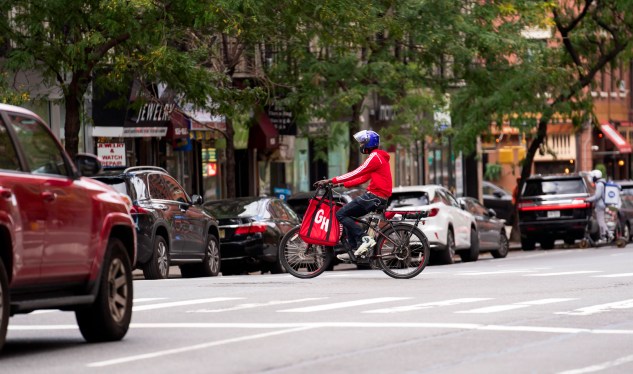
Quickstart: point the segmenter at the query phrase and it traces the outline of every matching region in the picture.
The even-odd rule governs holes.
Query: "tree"
[[[94,80],[96,71],[109,71],[101,79],[108,80],[112,87],[117,87],[129,76],[153,83],[162,82],[183,95],[188,101],[203,104],[218,79],[197,64],[201,57],[197,52],[182,48],[190,33],[190,25],[195,25],[205,4],[194,0],[172,1],[158,1],[128,0],[124,1],[74,0],[15,0],[0,2],[0,41],[11,45],[1,65],[3,69],[14,73],[35,70],[42,73],[46,84],[59,87],[63,94],[65,109],[65,147],[72,156],[78,152],[78,136],[80,129],[84,96]]]

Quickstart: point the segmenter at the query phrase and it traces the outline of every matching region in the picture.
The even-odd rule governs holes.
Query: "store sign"
[[[216,176],[217,174],[217,163],[206,163],[204,168],[203,171],[203,176],[207,177],[208,176]]]
[[[174,109],[174,103],[169,103],[165,104],[158,102],[148,102],[144,103],[140,110],[138,115],[135,120],[136,123],[147,122],[162,122],[170,120],[170,115]]]
[[[123,130],[122,137],[165,137],[167,133],[168,127],[124,127]]]
[[[125,157],[125,143],[97,143],[97,155],[101,162],[103,167],[109,167],[126,166]]]
[[[287,110],[282,105],[275,104],[266,108],[267,115],[274,126],[277,130],[279,134],[284,135],[297,135],[297,128],[295,120],[292,111]]]

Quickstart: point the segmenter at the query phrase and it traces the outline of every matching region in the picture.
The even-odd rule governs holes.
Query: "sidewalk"
[[[520,250],[522,249],[521,244],[520,242],[509,241],[509,249],[512,250]],[[512,227],[513,226],[508,225],[506,227],[505,225],[506,231],[506,233],[509,239],[511,237]]]

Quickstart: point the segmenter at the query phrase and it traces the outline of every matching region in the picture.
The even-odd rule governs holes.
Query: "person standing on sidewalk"
[[[344,227],[349,245],[354,251],[355,256],[360,256],[375,244],[375,240],[366,234],[362,228],[351,217],[361,217],[373,211],[380,205],[385,205],[392,193],[392,176],[389,161],[390,157],[388,153],[379,149],[380,137],[376,132],[369,130],[363,130],[353,135],[354,139],[360,143],[360,152],[369,156],[361,166],[354,170],[343,175],[317,182],[316,185],[335,184],[342,184],[348,188],[362,184],[369,180],[367,192],[343,206],[336,214],[337,219]],[[336,256],[343,261],[350,261],[348,253]]]

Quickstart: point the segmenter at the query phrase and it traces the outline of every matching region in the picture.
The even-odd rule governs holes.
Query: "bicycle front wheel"
[[[329,266],[333,258],[333,252],[331,247],[308,244],[303,241],[299,236],[300,227],[296,227],[289,231],[283,238],[279,247],[279,257],[281,263],[288,273],[296,277],[305,279],[316,277],[325,271]]]
[[[427,238],[423,232],[418,228],[408,224],[396,224],[381,231],[376,246],[377,250],[376,255],[378,264],[383,271],[388,275],[397,279],[408,279],[416,276],[423,271],[429,261],[430,249]]]

